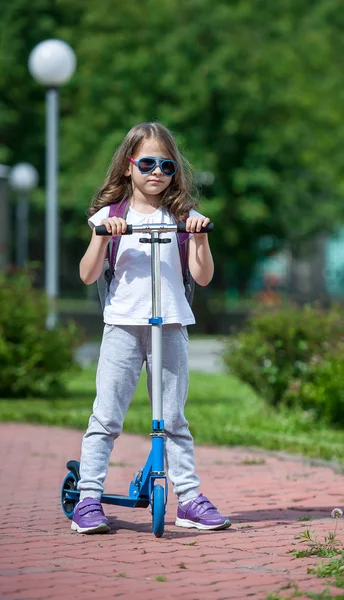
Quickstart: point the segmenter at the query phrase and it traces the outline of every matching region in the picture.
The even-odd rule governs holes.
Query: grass
[[[266,600],[293,600],[300,597],[307,597],[314,600],[331,600],[332,598],[338,600],[344,600],[344,598],[342,595],[338,596],[331,596],[328,589],[323,590],[321,593],[303,592],[294,584],[291,596],[289,592],[287,597],[286,595],[280,596],[279,592],[270,594],[266,597]]]
[[[248,386],[233,376],[222,374],[208,374],[191,371],[189,397],[186,407],[186,416],[196,443],[202,444],[254,446],[271,450],[277,450],[344,463],[344,431],[332,429],[314,419],[312,414],[298,410],[277,409],[269,405]],[[65,396],[51,400],[41,399],[0,399],[0,420],[37,423],[81,429],[85,429],[92,410],[95,387],[95,368],[89,367],[71,375]],[[147,397],[145,375],[142,374],[132,403],[125,420],[124,431],[148,435],[151,425],[151,414]],[[250,467],[251,461],[246,466]]]
[[[343,514],[340,509],[334,509],[330,515],[336,519],[334,530],[329,532],[321,539],[314,530],[307,529],[295,538],[307,544],[307,550],[299,551],[292,550],[291,552],[296,558],[300,558],[318,556],[331,559],[328,561],[317,564],[313,567],[307,569],[307,573],[314,575],[319,578],[326,579],[325,584],[340,588],[344,588],[344,555],[343,544],[337,536],[337,529],[339,520]],[[269,595],[265,600],[292,600],[300,596],[312,598],[315,600],[323,600],[333,598],[330,594],[328,587],[320,593],[314,593],[306,591],[301,591],[298,586],[290,581],[287,586],[283,586],[278,592]],[[280,591],[289,589],[288,596],[280,595]],[[336,594],[335,598],[344,600],[344,596]],[[330,557],[337,556],[334,558]]]
[[[336,525],[334,531],[327,532],[329,534],[322,539],[320,539],[314,530],[307,529],[295,538],[300,540],[308,546],[306,550],[292,550],[291,552],[296,558],[311,557],[309,556],[331,557],[342,553],[343,544],[337,537],[337,529],[338,519],[336,519]]]
[[[326,563],[324,562],[319,565],[317,565],[313,568],[309,568],[307,572],[315,575],[319,578],[324,578],[328,579],[328,583],[337,587],[344,588],[344,552],[342,552],[340,557],[331,559],[330,561]]]

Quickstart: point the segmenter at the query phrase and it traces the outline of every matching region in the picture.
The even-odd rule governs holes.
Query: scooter
[[[129,486],[128,496],[113,494],[102,494],[101,503],[119,505],[134,508],[145,508],[149,506],[152,517],[152,527],[154,535],[159,538],[164,534],[165,515],[168,496],[168,483],[164,467],[164,450],[165,442],[162,391],[162,329],[163,319],[161,315],[160,250],[160,244],[172,242],[170,238],[160,237],[162,233],[182,233],[186,231],[186,224],[182,223],[172,224],[127,225],[126,235],[134,233],[148,233],[150,237],[139,238],[141,243],[151,243],[152,316],[148,321],[152,328],[152,430],[151,434],[152,442],[151,450],[144,467],[137,472]],[[79,469],[80,465],[78,461],[72,460],[66,463],[68,472],[63,481],[61,493],[61,501],[63,512],[71,520],[75,507],[79,500],[80,492],[76,489],[80,476]],[[96,235],[110,235],[103,224],[96,227]],[[213,229],[213,222],[201,229],[201,233],[210,233]]]

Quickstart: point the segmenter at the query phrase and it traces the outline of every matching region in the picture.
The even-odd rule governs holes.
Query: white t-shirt
[[[104,323],[118,325],[148,325],[152,314],[151,263],[150,265],[151,244],[138,242],[141,237],[151,237],[146,233],[135,234],[122,236],[118,248],[115,269],[115,275],[111,281],[109,294],[106,299],[104,311]],[[160,234],[162,238],[167,237],[171,239],[171,243],[160,244],[161,300],[161,316],[164,324],[179,323],[185,325],[195,324],[195,318],[185,295],[180,257],[177,238],[174,232]],[[165,210],[159,207],[153,214],[143,214],[129,207],[126,220],[129,224],[138,225],[153,223],[175,224],[174,218]],[[109,216],[110,207],[106,206],[93,215],[88,221],[91,228],[100,225],[101,221]],[[190,210],[190,216],[203,216],[195,210]]]

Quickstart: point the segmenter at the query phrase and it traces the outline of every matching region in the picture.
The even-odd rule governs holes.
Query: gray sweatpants
[[[135,391],[144,361],[146,365],[148,392],[151,400],[152,362],[151,335],[151,326],[125,326],[105,325],[101,347],[96,380],[97,392],[87,430],[83,438],[81,455],[79,488],[81,500],[87,497],[100,498],[104,490],[104,485],[114,441],[121,433],[125,416]],[[193,440],[184,413],[184,408],[188,391],[188,336],[186,328],[176,324],[162,326],[163,406],[163,413],[166,437],[165,456],[168,476],[173,484],[173,490],[178,496],[180,501],[186,501],[198,495],[199,479],[195,473]]]

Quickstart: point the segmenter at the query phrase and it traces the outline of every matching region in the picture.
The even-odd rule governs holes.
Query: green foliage
[[[66,327],[58,326],[52,331],[46,329],[47,305],[45,295],[40,291],[34,289],[28,277],[24,272],[7,277],[0,280],[0,363],[1,367],[0,388],[0,397],[17,397],[50,396],[63,392],[64,388],[63,374],[73,366],[73,349],[80,339],[74,325]]]
[[[285,403],[294,405],[299,404],[302,408],[314,410],[317,417],[323,417],[335,423],[343,423],[344,398],[343,394],[344,374],[343,312],[336,306],[326,311],[316,307],[307,306],[303,308],[288,307],[266,313],[253,315],[243,331],[229,339],[228,349],[224,358],[229,370],[246,382],[273,404]]]
[[[333,599],[340,600],[344,600],[344,596],[340,595],[332,596],[330,590],[326,589],[319,593],[313,592],[303,591],[295,584],[291,584],[288,588],[292,588],[292,590],[288,592],[288,596],[281,596],[279,592],[270,594],[266,597],[266,600],[293,600],[300,597],[305,597],[309,598],[313,600],[328,600]],[[282,590],[285,589],[283,586]]]
[[[307,571],[308,573],[313,574],[320,578],[330,578],[330,582],[327,582],[340,588],[344,588],[344,552],[342,552],[340,557],[331,559],[330,561],[326,563],[324,562],[314,568],[309,568]]]
[[[297,558],[301,558],[313,556],[326,557],[331,557],[342,553],[342,549],[343,545],[336,535],[336,530],[328,533],[328,535],[322,540],[318,537],[315,530],[311,531],[307,528],[306,530],[295,538],[307,543],[308,547],[307,550],[300,551],[298,550],[292,550],[291,553]]]
[[[317,365],[311,380],[307,380],[301,383],[297,391],[297,386],[290,390],[286,397],[289,399],[294,398],[303,408],[314,410],[318,416],[325,419],[329,422],[341,426],[344,424],[344,357],[335,358],[324,361]]]
[[[312,599],[313,600],[331,600],[329,599],[336,600],[344,600],[344,597],[341,595],[332,596],[330,590],[326,588],[326,589],[319,593],[315,592],[304,592],[304,595]],[[302,595],[302,593],[299,594]]]
[[[268,595],[265,599],[266,600],[293,600],[303,595],[296,585],[295,584],[291,584],[287,586],[286,586],[288,590],[288,596],[280,595],[280,592],[273,593]],[[286,588],[282,586],[281,591],[285,589]],[[289,589],[292,588],[292,590]]]
[[[255,257],[256,241],[259,236],[272,233],[294,244],[320,230],[328,230],[343,220],[343,153],[337,150],[344,146],[344,75],[341,58],[344,50],[342,0],[259,0],[250,3],[204,0],[161,0],[158,12],[154,0],[145,0],[142,11],[134,3],[109,0],[74,0],[73,5],[67,0],[13,0],[3,6],[0,30],[2,41],[0,48],[0,118],[2,134],[0,160],[9,164],[25,160],[33,163],[40,171],[42,189],[44,184],[44,90],[29,76],[26,61],[35,44],[50,37],[62,38],[74,47],[78,62],[76,75],[61,91],[60,194],[64,217],[63,238],[85,240],[89,233],[85,224],[85,212],[94,191],[101,183],[113,152],[129,128],[138,121],[158,119],[172,129],[197,171],[212,171],[215,177],[213,186],[204,189],[208,198],[203,208],[216,223],[218,231],[211,241],[225,280],[228,255],[238,264],[237,281],[246,281]],[[35,198],[37,204],[42,200],[39,192]]]

